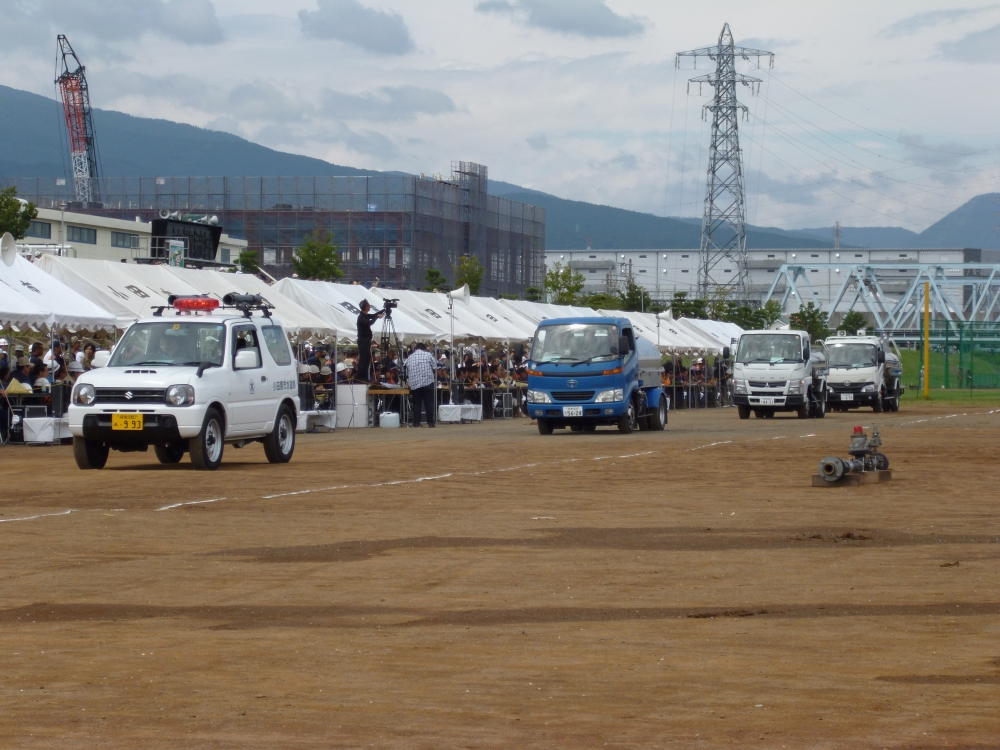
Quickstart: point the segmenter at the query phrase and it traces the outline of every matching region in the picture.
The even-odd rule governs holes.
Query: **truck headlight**
[[[527,399],[529,403],[552,403],[551,397],[545,392],[533,390],[527,390]]]
[[[166,404],[172,406],[188,406],[194,404],[195,398],[194,388],[189,385],[173,385],[168,388],[166,392]]]
[[[603,391],[598,393],[595,399],[596,403],[616,402],[624,400],[624,395],[623,388]]]
[[[788,394],[798,394],[801,392],[804,385],[804,380],[797,380],[789,381]]]
[[[734,379],[735,394],[739,394],[744,395],[748,393],[747,386],[747,381],[743,379]]]
[[[74,390],[72,399],[74,404],[84,406],[88,406],[94,403],[96,399],[96,390],[94,386],[88,383],[77,384]]]
[[[875,392],[875,388],[874,384],[868,384],[864,386],[863,385],[862,392],[865,393],[873,393]]]

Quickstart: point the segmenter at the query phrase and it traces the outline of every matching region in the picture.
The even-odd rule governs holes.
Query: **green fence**
[[[980,389],[1000,389],[1000,323],[980,322],[956,322],[936,320],[931,323],[931,345],[932,359],[931,378],[932,387]],[[922,342],[918,342],[917,347],[922,359]]]

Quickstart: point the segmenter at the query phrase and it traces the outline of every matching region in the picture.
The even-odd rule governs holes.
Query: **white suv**
[[[293,454],[299,401],[296,364],[283,329],[258,295],[227,295],[222,302],[233,309],[218,310],[219,300],[207,297],[169,298],[173,310],[164,314],[164,309],[131,325],[111,354],[102,351],[94,360],[95,369],[82,375],[74,387],[68,415],[76,462],[81,469],[103,469],[111,449],[124,452],[146,451],[151,444],[160,463],[177,464],[187,451],[196,469],[213,470],[219,466],[226,442],[237,447],[256,441],[262,442],[270,463],[287,463]]]

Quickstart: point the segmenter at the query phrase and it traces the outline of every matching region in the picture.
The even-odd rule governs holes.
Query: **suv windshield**
[[[873,367],[876,362],[876,349],[874,345],[861,343],[846,343],[842,344],[827,344],[827,350],[829,366],[834,368]]]
[[[153,365],[162,366],[198,366],[205,362],[218,366],[222,364],[225,332],[223,324],[204,322],[156,322],[135,324],[131,327],[117,346],[109,363],[111,367],[127,367]]]
[[[764,362],[771,363],[787,361],[802,361],[802,346],[799,336],[787,334],[753,334],[741,336],[735,362],[744,364],[756,362]]]
[[[532,346],[530,360],[537,362],[567,362],[565,363],[613,360],[618,355],[610,350],[612,346],[617,349],[619,338],[618,326],[606,324],[564,324],[543,326],[538,329]]]

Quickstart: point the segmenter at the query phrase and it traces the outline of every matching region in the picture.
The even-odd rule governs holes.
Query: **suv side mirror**
[[[256,351],[249,349],[242,349],[235,355],[234,366],[234,370],[251,369],[258,367],[259,365]]]
[[[727,361],[730,357],[731,353],[730,347],[726,346],[728,347],[723,347],[722,354],[722,358]]]
[[[102,368],[107,366],[111,356],[111,352],[104,350],[102,350],[95,353],[91,363],[91,368]]]
[[[627,356],[630,352],[630,343],[628,337],[624,335],[620,335],[618,342],[618,351],[621,356]]]
[[[876,356],[877,362],[880,365],[885,363],[886,359],[884,350],[879,349]]]

